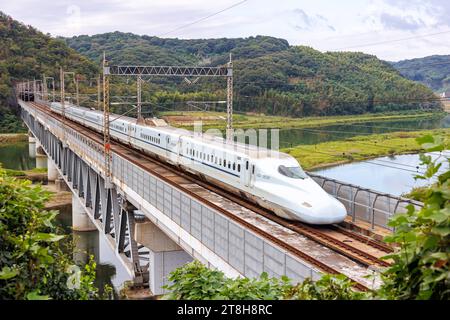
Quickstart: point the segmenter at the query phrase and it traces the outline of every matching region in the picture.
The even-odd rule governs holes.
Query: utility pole
[[[104,135],[104,143],[105,181],[105,188],[109,189],[112,187],[111,174],[111,152],[110,137],[110,133],[109,108],[109,77],[110,71],[107,65],[106,56],[104,51],[103,54],[103,60],[102,64],[103,78],[103,103],[104,123],[103,127]]]
[[[79,85],[78,87],[79,80],[77,75],[74,76],[75,80],[76,94],[76,105],[79,107],[80,106],[79,101]]]
[[[44,73],[43,76],[43,99],[44,101],[48,101],[47,84],[46,77]]]
[[[230,54],[230,59],[227,65],[227,118],[226,135],[226,139],[230,141],[231,140],[233,140],[233,118],[232,120],[233,114],[233,66],[231,52]]]
[[[100,74],[97,78],[97,106],[98,110],[101,110],[101,83],[100,79],[101,81]]]
[[[57,101],[54,99],[56,99],[55,94],[55,80],[52,76],[51,80],[52,78],[52,98],[53,102]]]
[[[142,82],[141,75],[138,75],[137,78],[137,123],[143,123],[144,121],[143,116],[142,118],[141,101],[141,91],[142,93],[141,82]]]
[[[62,67],[60,67],[60,95],[61,111],[63,127],[63,137],[62,141],[63,143],[63,147],[67,147],[66,134],[66,123],[65,118],[66,120],[65,113],[65,93],[64,76],[64,72]]]
[[[33,94],[35,100],[36,98],[36,92],[37,90],[36,85],[36,81],[34,78],[33,83]]]

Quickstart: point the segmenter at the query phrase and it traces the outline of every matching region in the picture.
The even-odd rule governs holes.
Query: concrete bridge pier
[[[83,207],[78,196],[72,194],[72,227],[74,231],[90,231],[97,230],[95,226],[89,217],[87,213]]]
[[[73,255],[74,261],[78,264],[83,265],[89,262],[89,256],[91,253],[95,257],[99,257],[99,236],[98,232],[93,232],[89,233],[77,231],[73,231],[74,241],[75,246]]]
[[[29,154],[30,158],[35,158],[36,156],[36,139],[31,132],[30,130],[28,134],[29,150]]]
[[[190,262],[194,259],[172,240],[160,229],[156,225],[147,219],[145,222],[135,224],[135,241],[149,249],[149,288],[154,295],[160,295],[166,293],[166,290],[161,288],[163,285],[170,284],[167,278],[170,272],[186,263]]]
[[[47,171],[48,181],[55,181],[58,179],[59,175],[56,165],[51,158],[48,158],[47,161]]]
[[[41,143],[36,142],[35,144],[36,148],[35,154],[36,160],[36,168],[47,168],[48,164],[47,163],[47,155],[40,144]]]

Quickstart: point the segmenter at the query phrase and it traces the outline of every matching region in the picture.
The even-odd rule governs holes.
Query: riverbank
[[[376,121],[402,120],[409,119],[425,119],[442,117],[447,113],[441,112],[423,112],[413,113],[409,112],[407,113],[364,114],[360,115],[336,116],[294,118],[273,116],[246,114],[247,115],[237,114],[233,114],[233,127],[236,128],[246,129],[251,128],[256,129],[267,128],[265,129],[276,128],[282,129],[285,128],[296,128],[322,126],[338,124],[343,124]],[[202,121],[203,130],[215,128],[216,129],[224,130],[226,125],[226,113],[214,112],[163,112],[160,116],[172,126],[185,129],[192,130],[194,121]]]
[[[14,177],[21,179],[27,179],[32,181],[33,182],[45,181],[47,178],[47,168],[36,168],[29,170],[16,170],[12,169],[4,168],[6,175]]]
[[[447,148],[450,143],[450,129],[436,129],[434,130],[428,130],[408,132],[400,132],[352,137],[344,140],[326,142],[313,145],[305,145],[282,149],[281,151],[289,154],[297,159],[305,170],[312,170],[357,161],[361,161],[383,156],[416,153],[423,151],[415,140],[417,137],[429,134],[434,135],[440,135],[444,137]]]
[[[24,133],[13,133],[9,134],[0,134],[0,145],[3,144],[15,143],[19,142],[23,142],[28,141],[28,134]]]

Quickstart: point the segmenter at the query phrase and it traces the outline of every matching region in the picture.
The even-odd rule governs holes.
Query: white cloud
[[[323,51],[349,48],[377,55],[382,59],[395,60],[435,54],[448,54],[450,50],[449,44],[445,40],[445,35],[416,40],[375,45],[374,43],[399,39],[450,29],[450,0],[348,0],[344,1],[324,0],[309,1],[295,0],[248,0],[247,2],[204,21],[169,34],[167,37],[192,38],[243,37],[254,35],[269,35],[286,39],[292,44],[308,45]],[[53,35],[71,36],[81,34],[92,34],[116,31],[131,32],[139,34],[158,35],[216,12],[238,2],[238,0],[217,0],[213,1],[201,0],[105,0],[63,1],[0,0],[0,9],[15,18]],[[374,44],[369,46],[354,48],[362,44]]]

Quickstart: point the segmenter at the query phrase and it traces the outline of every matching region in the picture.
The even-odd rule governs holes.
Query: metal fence
[[[349,215],[352,217],[352,221],[362,221],[370,223],[372,230],[376,226],[392,230],[388,225],[389,218],[396,213],[403,213],[407,211],[407,206],[412,205],[417,209],[423,208],[423,203],[410,199],[395,196],[390,194],[384,193],[348,183],[325,177],[311,173],[307,174],[316,181],[322,188],[342,202],[346,208]]]

